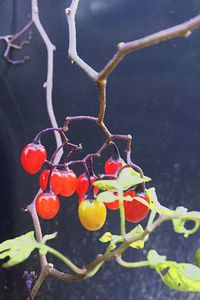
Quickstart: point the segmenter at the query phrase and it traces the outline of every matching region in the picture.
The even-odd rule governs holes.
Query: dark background
[[[200,30],[195,30],[188,39],[179,38],[128,55],[108,79],[106,123],[112,133],[133,134],[133,160],[143,168],[146,175],[151,177],[161,203],[171,208],[182,205],[192,210],[199,210],[200,142],[200,48]],[[33,28],[24,37],[32,36],[30,44],[21,51],[10,53],[14,59],[29,55],[31,59],[23,65],[12,66],[3,59],[4,42],[0,40],[0,48],[2,55],[0,62],[0,186],[0,241],[28,232],[33,228],[30,216],[23,210],[32,200],[38,189],[38,175],[32,176],[25,173],[20,164],[20,154],[23,147],[42,129],[51,126],[46,110],[45,91],[42,86],[46,78],[46,49],[37,31]],[[200,1],[194,0],[146,0],[142,1],[114,0],[81,0],[77,16],[77,41],[79,55],[94,68],[99,71],[113,55],[119,42],[133,40],[180,23],[200,13]],[[153,270],[145,269],[130,270],[122,268],[114,262],[109,262],[92,279],[73,284],[64,283],[52,278],[48,278],[38,294],[37,299],[97,300],[120,299],[155,300],[182,299],[200,299],[198,293],[182,293],[167,289]],[[53,98],[53,103],[58,124],[62,126],[65,117],[69,115],[90,114],[95,116],[98,112],[98,97],[96,87],[76,65],[70,63],[67,58],[68,32],[64,9],[69,5],[69,1],[59,0],[39,1],[41,20],[52,41],[56,46]],[[88,232],[80,226],[77,216],[77,200],[75,196],[68,199],[61,199],[61,211],[53,221],[41,222],[44,233],[60,232],[58,237],[49,244],[68,256],[76,264],[82,266],[104,251],[104,246],[97,239],[106,231],[119,233],[119,219],[118,212],[108,212],[107,222],[103,229],[96,233]],[[152,235],[143,252],[128,250],[124,257],[131,261],[145,258],[146,250],[153,248],[169,259],[194,263],[194,250],[200,246],[197,234],[186,239],[173,233],[170,223],[165,224]],[[7,270],[0,269],[0,300],[25,299],[26,293],[22,278],[24,270],[39,272],[37,252],[35,252],[27,262]],[[20,0],[2,0],[0,4],[0,36],[17,32],[30,20],[30,1]],[[102,134],[90,123],[84,122],[72,126],[69,136],[74,143],[83,143],[84,149],[81,155],[97,149],[103,141]],[[43,140],[50,154],[53,150],[54,146],[53,134]],[[97,170],[102,170],[103,163],[109,155],[108,150],[96,166]],[[68,271],[63,265],[49,257],[60,270]]]

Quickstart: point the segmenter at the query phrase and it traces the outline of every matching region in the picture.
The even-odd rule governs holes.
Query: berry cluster
[[[36,138],[33,142],[25,146],[21,155],[21,163],[26,172],[30,174],[35,174],[43,168],[41,172],[39,181],[42,192],[36,197],[35,204],[37,213],[42,219],[49,220],[56,216],[60,208],[60,202],[58,195],[69,197],[76,193],[79,199],[78,202],[78,214],[80,222],[86,229],[92,231],[100,229],[105,223],[107,212],[107,208],[113,210],[119,210],[119,200],[110,203],[106,203],[95,200],[99,190],[98,188],[93,186],[93,183],[99,178],[94,174],[91,164],[88,168],[88,164],[84,161],[84,165],[86,169],[84,173],[80,174],[78,178],[74,172],[68,166],[73,164],[69,162],[61,165],[55,165],[52,158],[49,162],[47,159],[47,153],[44,146],[40,143],[40,138]],[[134,200],[135,197],[139,197],[149,203],[148,197],[144,194],[138,193],[136,188],[124,191],[124,196],[131,196],[132,201],[124,201],[125,219],[130,222],[138,222],[144,219],[147,215],[149,211],[149,208],[141,202]],[[115,176],[126,164],[121,158],[118,153],[108,159],[105,163],[104,168],[105,172],[104,176],[111,177]],[[73,163],[79,163],[83,161],[73,161]],[[55,153],[59,150],[57,149],[52,157],[55,157]]]

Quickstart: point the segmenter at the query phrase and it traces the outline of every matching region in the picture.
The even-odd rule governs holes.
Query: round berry
[[[60,207],[60,203],[59,199],[55,194],[51,193],[45,193],[41,192],[37,197],[35,202],[37,214],[43,219],[47,220],[51,219],[56,216],[56,215],[58,212]]]
[[[69,169],[60,171],[61,172],[62,180],[62,188],[60,192],[61,195],[67,197],[71,196],[75,191],[76,189],[77,179],[76,175],[72,170]]]
[[[111,210],[118,210],[119,208],[119,200],[114,200],[116,201],[110,202],[105,203],[106,207]],[[118,193],[114,193],[115,195]]]
[[[120,158],[116,160],[111,157],[105,162],[105,173],[109,175],[114,175],[118,169],[120,169],[124,164],[125,166],[125,162]]]
[[[51,189],[54,194],[59,194],[62,188],[63,182],[61,174],[59,170],[55,169],[54,168],[51,174],[50,183],[50,185]],[[49,169],[44,169],[40,175],[40,181],[39,179],[41,189],[44,191],[45,191],[48,182],[50,171]]]
[[[91,202],[88,200],[83,199],[80,203],[78,210],[79,219],[84,228],[85,228],[90,231],[95,231],[99,229],[104,225],[106,218],[107,212],[105,204],[102,202],[101,202],[94,200]]]
[[[31,143],[27,145],[26,145],[23,150],[21,154],[21,162],[23,167],[28,173],[33,174],[37,173],[40,169],[41,167],[44,163],[46,159],[46,155],[47,156],[45,148],[40,144]]]
[[[76,193],[77,193],[79,197],[81,197],[88,191],[89,185],[89,181],[85,173],[83,173],[78,177],[77,182],[76,189]],[[98,179],[94,176],[91,176],[90,179],[92,184]],[[94,187],[94,194],[96,195],[98,193],[99,189],[96,187]]]
[[[149,209],[147,206],[140,202],[135,199],[131,200],[133,201],[124,201],[125,218],[130,222],[135,223],[142,221],[147,215],[149,213]],[[129,190],[124,193],[125,196],[131,196],[132,198],[137,197],[139,197],[146,201],[147,203],[147,205],[150,201],[148,197],[140,194],[138,196],[134,190]]]

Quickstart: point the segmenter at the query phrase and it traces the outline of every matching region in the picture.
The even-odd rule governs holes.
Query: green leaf
[[[122,170],[119,174],[119,177],[115,180],[99,180],[94,182],[93,185],[103,190],[115,190],[115,191],[119,189],[122,190],[126,190],[133,186],[135,186],[141,183],[150,181],[152,179],[146,176],[142,177],[140,177],[140,174],[130,167],[128,167],[123,169]]]
[[[147,255],[147,259],[151,265],[152,266],[156,266],[164,262],[165,262],[166,258],[166,256],[160,256],[157,252],[156,250],[150,250]]]
[[[169,266],[167,271],[165,275],[163,277],[161,274],[162,281],[169,287],[179,291],[185,291],[195,292],[200,291],[200,269],[196,266],[191,264],[179,263],[180,264],[175,263],[174,264]],[[165,270],[166,268],[168,266],[165,266]]]
[[[6,267],[10,267],[18,264],[26,260],[30,255],[34,249],[38,247],[38,243],[36,241],[34,237],[34,233],[35,232],[31,231],[19,237],[5,241],[0,244],[0,259],[5,259],[3,258],[9,257],[8,261],[1,266]]]
[[[103,234],[104,235],[100,237],[99,240],[100,241],[104,243],[108,242],[112,240],[112,236],[111,232],[107,232]]]
[[[200,268],[192,264],[185,264],[185,268],[183,270],[182,275],[188,278],[189,279],[196,281],[199,281],[200,283]]]
[[[200,292],[200,269],[196,266],[192,264],[184,263],[177,263],[173,261],[167,261],[165,256],[161,256],[154,250],[150,250],[147,255],[147,258],[149,262],[151,267],[160,275],[163,282],[169,287],[178,291],[187,291]]]
[[[132,247],[131,248],[139,249],[143,249],[144,247],[144,240],[140,240],[135,242],[134,242],[128,246]]]
[[[45,243],[48,240],[55,238],[55,237],[57,233],[55,233],[48,235],[44,235],[42,243],[38,243],[35,238],[34,235],[34,231],[31,231],[27,233],[16,238],[7,240],[1,243],[0,244],[0,259],[4,259],[8,257],[10,259],[9,260],[1,266],[6,268],[14,266],[26,260],[30,255],[35,248],[39,249],[40,255],[44,255],[48,252],[49,248]]]
[[[116,180],[100,180],[96,181],[92,184],[95,186],[99,188],[99,189],[106,190],[117,190],[117,184]]]
[[[118,195],[114,195],[114,193],[112,192],[107,191],[105,192],[99,193],[97,196],[96,200],[102,202],[108,203],[113,202],[118,199]]]
[[[142,177],[140,177],[140,174],[131,168],[129,166],[128,168],[124,168],[120,173],[118,178],[117,179],[117,184],[122,187],[123,190],[126,190],[133,186],[135,186],[141,183],[150,181],[152,179],[146,176]]]
[[[113,192],[105,191],[106,192],[102,192],[98,194],[96,200],[100,202],[109,203],[111,203],[119,199],[119,197],[117,193],[116,196]],[[128,201],[132,201],[134,199],[129,195],[125,196],[124,197],[123,195],[122,200]],[[142,199],[142,203],[143,201],[147,202],[146,201]]]

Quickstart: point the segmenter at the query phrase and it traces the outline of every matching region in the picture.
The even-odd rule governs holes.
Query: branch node
[[[71,9],[69,7],[65,9],[65,14],[68,15],[71,13]]]
[[[193,31],[189,30],[185,33],[184,37],[185,35],[185,38],[187,38],[193,33],[191,32]]]
[[[47,86],[47,82],[44,82],[43,84],[43,88],[46,88]]]
[[[37,5],[33,8],[34,13],[38,14],[39,13],[39,9]]]
[[[117,46],[118,49],[120,50],[124,47],[125,43],[124,42],[120,42]]]

